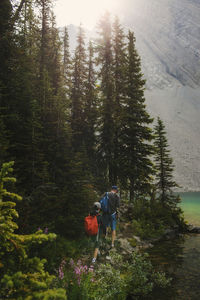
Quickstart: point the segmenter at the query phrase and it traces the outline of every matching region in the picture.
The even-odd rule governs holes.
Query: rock
[[[106,260],[111,261],[111,256],[106,256]]]
[[[200,227],[191,225],[188,225],[187,230],[188,233],[195,233],[199,234],[200,232]]]
[[[124,238],[119,238],[121,239],[118,239],[119,244],[120,242],[120,246],[119,246],[123,252],[124,253],[131,254],[134,250],[134,249],[130,244],[128,240]]]
[[[178,233],[177,229],[166,229],[164,233],[164,238],[168,239],[175,238],[176,237]]]
[[[141,241],[140,237],[133,235],[133,238],[139,243],[141,243]]]
[[[144,249],[152,248],[153,246],[153,244],[149,243],[144,243],[142,246],[143,250]]]

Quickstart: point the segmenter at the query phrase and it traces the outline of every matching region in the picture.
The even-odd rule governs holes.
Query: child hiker
[[[95,247],[92,260],[92,265],[89,267],[91,267],[95,264],[99,251],[99,246],[100,244],[103,231],[102,216],[100,215],[101,205],[99,202],[95,202],[92,209],[90,213],[90,216],[96,216],[98,224],[98,230],[97,234],[91,237],[94,243],[94,247]]]

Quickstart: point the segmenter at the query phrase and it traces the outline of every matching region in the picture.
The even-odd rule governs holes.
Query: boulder
[[[129,241],[125,238],[119,238],[118,241],[120,244],[120,246],[119,246],[124,254],[127,253],[127,254],[131,254],[134,250],[134,248],[130,245]]]
[[[191,233],[195,233],[199,234],[200,232],[200,227],[192,225],[188,225],[187,230],[187,232]]]

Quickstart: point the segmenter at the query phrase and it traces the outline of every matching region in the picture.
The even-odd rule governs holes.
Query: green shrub
[[[95,281],[96,279],[96,297],[95,299],[99,300],[103,299],[104,300],[110,300],[114,299],[121,300],[125,300],[127,295],[126,292],[126,281],[123,272],[124,264],[122,260],[122,256],[119,255],[115,253],[111,253],[111,259],[112,257],[111,263],[101,264],[99,266],[96,272]]]
[[[48,262],[48,264],[47,268],[48,272],[55,273],[55,270],[60,263],[60,262],[64,257],[67,261],[68,260],[72,257],[76,258],[81,256],[80,255],[83,253],[83,249],[85,249],[87,245],[87,241],[86,238],[79,239],[75,240],[70,240],[64,237],[57,235],[57,238],[51,243],[44,243],[41,245],[32,245],[31,248],[31,253],[37,253],[37,256],[41,258],[46,258]]]
[[[141,220],[133,220],[132,223],[133,232],[134,234],[139,236],[143,239],[154,238],[158,237],[164,233],[164,229],[165,227],[162,223],[162,221],[158,219],[156,223],[154,220],[154,222],[149,219],[150,220],[143,219],[139,219]]]
[[[128,265],[127,263],[127,268],[125,276],[125,279],[127,287],[127,294],[132,296],[134,300],[135,299],[139,299],[141,296],[145,296],[147,295],[152,291],[155,286],[158,286],[163,288],[170,284],[171,279],[166,279],[165,274],[161,272],[157,272],[154,270],[152,265],[149,259],[147,254],[145,254],[133,253],[132,256],[131,260]]]
[[[25,235],[16,234],[15,231],[18,227],[14,219],[18,217],[18,213],[15,209],[15,200],[21,200],[20,196],[14,193],[8,192],[4,186],[5,183],[10,182],[16,182],[15,178],[7,176],[9,173],[13,171],[12,167],[14,163],[12,162],[3,164],[0,174],[0,299],[10,299],[21,300],[25,299],[29,300],[46,299],[67,299],[65,289],[60,289],[52,288],[54,277],[44,270],[44,265],[47,261],[43,259],[42,260],[35,256],[31,257],[29,251],[32,246],[55,240],[56,236],[54,233],[46,234],[40,230],[33,234]]]
[[[129,242],[132,247],[136,247],[138,243],[136,239],[135,238],[132,238],[128,239]]]

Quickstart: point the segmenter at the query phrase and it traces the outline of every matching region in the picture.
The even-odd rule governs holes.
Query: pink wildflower
[[[80,266],[81,266],[82,263],[80,259],[77,261],[77,265]]]
[[[74,266],[74,260],[72,259],[71,258],[69,264],[72,266]]]
[[[80,268],[76,267],[75,268],[74,270],[75,274],[80,275],[81,273]]]
[[[62,267],[59,267],[59,271],[58,269],[59,273],[59,278],[62,280],[64,277],[64,273]]]

